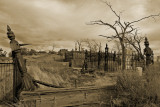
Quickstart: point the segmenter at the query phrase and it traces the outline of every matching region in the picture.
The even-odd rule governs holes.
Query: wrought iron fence
[[[101,60],[98,60],[98,68],[103,68],[104,66],[104,71],[115,71],[122,70],[122,54],[120,53],[113,52],[110,52],[106,53],[100,53],[102,54],[98,56],[101,58],[97,58]],[[125,69],[128,70],[134,70],[137,68],[135,67],[140,67],[144,68],[145,66],[145,60],[139,59],[139,56],[137,54],[133,54],[134,53],[130,54],[126,54],[125,63]]]
[[[70,63],[70,67],[82,67],[82,69],[85,65],[85,69],[97,69],[107,71],[115,71],[122,70],[122,55],[121,53],[111,52],[108,51],[108,48],[105,48],[105,52],[94,52],[88,51],[82,52],[74,51],[76,52],[71,52],[65,55],[65,61],[71,62]],[[139,57],[138,54],[128,53],[130,54],[126,54],[125,63],[125,69],[130,70],[134,70],[137,68],[135,67],[140,67],[144,68],[145,66],[145,60],[141,60],[143,59]]]
[[[13,78],[14,64],[12,59],[6,58],[0,58],[0,100],[6,99],[11,100],[13,97]]]
[[[94,68],[106,71],[115,71],[122,70],[122,55],[121,53],[111,52],[107,52],[109,51],[105,52],[91,53],[89,51],[89,55],[87,52],[85,56],[87,58],[85,58],[87,61],[87,67],[90,68]],[[125,67],[126,65],[125,69],[128,70],[136,70],[136,67],[140,67],[144,68],[145,66],[145,60],[140,60],[138,55],[133,53],[131,54],[126,54]]]

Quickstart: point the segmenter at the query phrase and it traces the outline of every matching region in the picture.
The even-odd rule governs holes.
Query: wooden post
[[[16,96],[16,85],[17,87],[16,78],[16,72],[17,74],[16,70],[16,66],[17,66],[14,60],[13,61],[14,65],[13,63],[13,102],[15,100]]]
[[[75,88],[77,88],[77,80],[75,78]]]

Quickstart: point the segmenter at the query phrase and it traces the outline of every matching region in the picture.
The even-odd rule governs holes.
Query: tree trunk
[[[79,44],[79,53],[81,50],[81,46]]]
[[[125,70],[126,66],[126,50],[124,44],[122,46],[122,70]]]
[[[124,40],[122,38],[118,39],[120,40],[120,42],[122,50],[122,71],[124,71],[126,67],[126,49],[124,44]]]

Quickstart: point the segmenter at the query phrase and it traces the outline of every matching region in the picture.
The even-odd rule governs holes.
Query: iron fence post
[[[85,70],[89,69],[88,68],[88,51],[86,49],[85,53],[84,66]]]
[[[108,46],[106,42],[105,53],[105,62],[104,71],[108,71]]]
[[[98,56],[98,69],[100,69],[101,56],[101,53],[99,49]]]

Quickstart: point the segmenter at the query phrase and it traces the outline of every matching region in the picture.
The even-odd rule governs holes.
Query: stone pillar
[[[145,38],[144,46],[145,44],[144,54],[146,57],[146,66],[149,66],[150,64],[154,64],[154,56],[153,51],[149,46],[149,42],[147,38]]]

